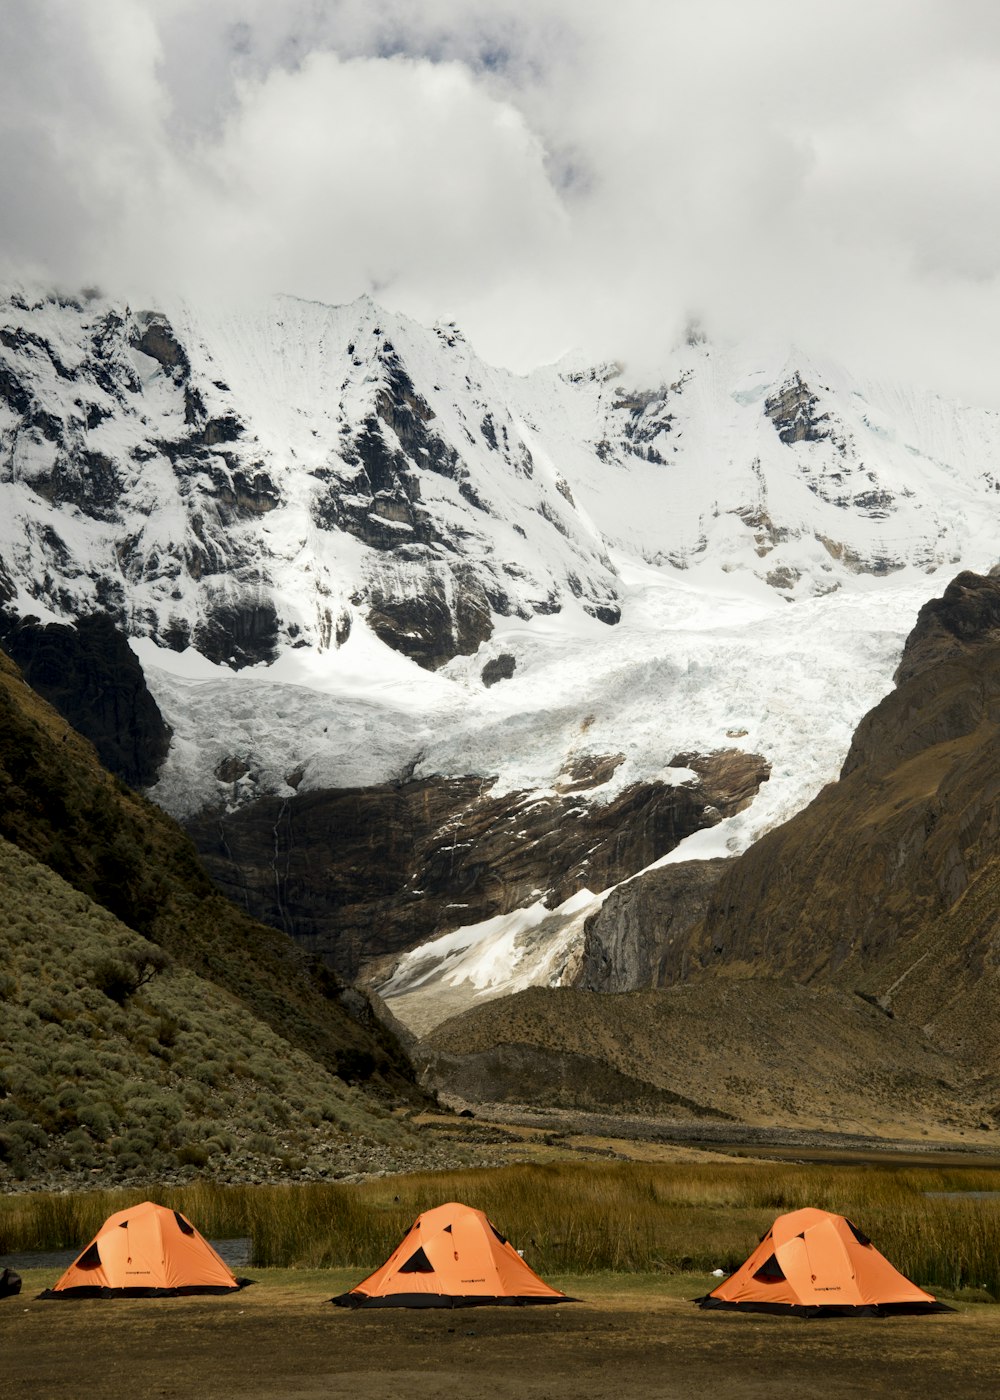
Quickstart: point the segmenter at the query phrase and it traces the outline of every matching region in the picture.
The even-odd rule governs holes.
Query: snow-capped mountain
[[[681,346],[656,387],[636,386],[621,366],[576,371],[563,365],[520,377],[484,365],[453,326],[428,331],[365,300],[335,309],[282,297],[241,315],[180,306],[165,315],[107,303],[13,293],[0,302],[0,452],[3,462],[5,587],[19,609],[65,615],[110,608],[137,637],[233,666],[271,660],[287,648],[334,649],[357,623],[428,668],[476,650],[503,617],[530,618],[572,608],[612,625],[620,619],[621,580],[609,553],[683,570],[704,562],[747,571],[790,598],[824,593],[853,575],[956,564],[992,524],[999,478],[1000,416],[928,396],[859,384],[798,354],[719,351],[698,340]]]
[[[1000,415],[894,385],[859,382],[843,369],[787,347],[715,346],[691,334],[652,384],[638,384],[623,366],[562,363],[520,377],[482,363],[454,325],[425,329],[366,300],[336,309],[286,298],[227,312],[181,304],[139,311],[89,293],[76,299],[19,289],[0,300],[0,594],[10,613],[47,622],[109,612],[130,637],[174,738],[152,795],[177,816],[242,808],[260,799],[437,775],[479,776],[497,791],[552,791],[581,760],[612,759],[587,801],[609,803],[634,784],[684,785],[694,779],[685,757],[733,747],[765,758],[772,776],[748,809],[690,837],[669,857],[734,851],[797,810],[837,771],[858,718],[884,693],[919,604],[959,567],[987,568],[995,561],[1000,479]],[[445,934],[463,926],[460,902]]]

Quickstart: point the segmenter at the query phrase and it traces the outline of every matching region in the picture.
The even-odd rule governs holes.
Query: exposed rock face
[[[687,977],[691,964],[689,935],[705,915],[710,893],[730,861],[720,860],[682,862],[645,873],[613,890],[600,910],[587,921],[583,954],[577,985],[583,989],[606,992],[623,992],[667,985]],[[693,768],[711,790],[726,794],[733,812],[749,804],[767,770],[750,765],[739,750],[722,750],[710,755],[677,754],[671,766]]]
[[[24,616],[32,598],[70,619],[103,608],[134,632],[176,649],[194,646],[211,660],[237,668],[271,661],[278,646],[340,646],[353,617],[362,617],[381,640],[430,670],[475,649],[493,632],[493,617],[557,612],[571,598],[610,626],[620,617],[615,571],[603,546],[580,520],[568,482],[539,475],[501,379],[479,364],[457,333],[424,331],[363,299],[350,308],[322,308],[284,298],[265,314],[200,325],[189,309],[133,311],[98,299],[17,294],[0,297],[0,486],[7,488],[19,525],[0,545],[5,576],[16,575]],[[75,512],[98,527],[81,535],[70,522]]]
[[[516,667],[516,658],[510,653],[501,653],[486,663],[482,668],[481,677],[484,686],[490,688],[501,680],[513,678]]]
[[[506,913],[542,898],[552,908],[583,888],[604,889],[658,859],[687,835],[743,807],[768,773],[760,758],[741,754],[707,759],[703,781],[689,786],[636,785],[602,806],[576,791],[542,798],[527,792],[494,797],[480,778],[433,779],[361,789],[307,792],[286,800],[267,799],[227,816],[203,816],[188,827],[214,879],[228,895],[256,916],[286,930],[350,978],[367,962],[417,946],[437,933]]]
[[[213,604],[207,618],[198,624],[188,642],[209,659],[219,664],[228,664],[235,669],[274,659],[278,640],[278,618],[273,601],[263,593],[256,594],[248,589],[239,597],[230,599],[221,598]]]
[[[782,442],[788,445],[802,441],[817,442],[830,437],[830,421],[828,413],[818,412],[819,398],[796,372],[779,390],[765,401],[765,412],[772,422]]]
[[[518,376],[482,364],[454,326],[424,329],[363,299],[349,307],[325,307],[288,298],[225,313],[187,305],[138,311],[87,292],[78,298],[21,289],[0,293],[0,590],[13,586],[20,616],[44,608],[67,620],[105,610],[132,633],[236,667],[269,662],[278,650],[338,646],[353,621],[429,670],[475,650],[502,619],[583,611],[611,627],[620,620],[623,589],[611,555],[685,568],[723,559],[797,598],[829,591],[848,573],[939,567],[980,532],[997,490],[995,415],[901,392],[867,398],[855,380],[816,371],[796,353],[787,358],[728,356],[700,340],[675,348],[654,385],[632,381],[620,363]],[[898,490],[915,456],[921,460],[912,489]]]
[[[101,614],[81,618],[75,626],[19,621],[0,613],[0,639],[30,685],[58,711],[72,727],[93,743],[104,766],[135,788],[153,784],[169,747],[171,732],[149,692],[140,664],[110,617]]]
[[[687,935],[704,917],[711,892],[729,862],[721,860],[679,862],[647,873],[621,885],[609,895],[599,912],[587,920],[582,964],[578,985],[581,989],[598,992],[623,992],[663,986],[687,979],[691,954]]]
[[[573,758],[564,768],[555,785],[557,790],[561,792],[588,791],[601,786],[611,780],[615,772],[625,758],[624,753],[604,754],[586,754]]]
[[[859,725],[839,782],[827,786],[807,809],[763,838],[724,872],[712,895],[704,924],[689,941],[689,966],[746,973],[780,972],[802,980],[828,980],[863,989],[886,1006],[920,1015],[957,1043],[1000,1046],[996,1015],[1000,1002],[1000,947],[993,900],[1000,895],[1000,619],[1000,580],[964,573],[922,610],[899,665],[897,687]]]
[[[426,669],[435,670],[455,656],[472,654],[492,633],[493,626],[489,601],[475,578],[458,569],[451,577],[429,569],[424,575],[422,592],[413,596],[395,597],[379,584],[373,586],[367,624],[383,642],[408,656]]]

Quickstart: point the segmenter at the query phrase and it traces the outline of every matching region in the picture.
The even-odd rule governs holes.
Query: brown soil
[[[579,1304],[553,1307],[345,1313],[322,1300],[343,1283],[315,1276],[317,1289],[265,1281],[235,1297],[68,1303],[15,1298],[0,1302],[0,1340],[5,1392],[35,1399],[140,1400],[275,1400],[349,1394],[356,1400],[496,1400],[551,1397],[682,1400],[733,1395],[766,1400],[951,1394],[972,1400],[996,1397],[1000,1308],[977,1306],[935,1316],[815,1321],[699,1312],[689,1301],[636,1288],[581,1281]]]

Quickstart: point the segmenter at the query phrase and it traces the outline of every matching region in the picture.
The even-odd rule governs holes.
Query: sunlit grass
[[[715,1164],[557,1163],[385,1177],[354,1185],[226,1186],[206,1181],[179,1188],[55,1195],[36,1193],[0,1198],[0,1252],[84,1246],[108,1214],[148,1196],[185,1212],[209,1238],[249,1236],[253,1241],[252,1262],[258,1267],[372,1270],[384,1260],[420,1212],[453,1199],[481,1208],[542,1275],[655,1272],[666,1274],[736,1269],[779,1213],[810,1204],[848,1215],[903,1274],[933,1290],[981,1289],[1000,1299],[1000,1200],[932,1199],[927,1191],[1000,1191],[1000,1171],[831,1167],[733,1161]]]

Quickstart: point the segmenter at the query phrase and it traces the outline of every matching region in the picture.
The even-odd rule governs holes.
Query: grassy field
[[[964,1168],[928,1169],[806,1165],[733,1161],[707,1164],[567,1163],[384,1177],[355,1185],[225,1186],[205,1181],[181,1188],[52,1195],[33,1193],[0,1197],[0,1254],[34,1249],[83,1247],[108,1214],[146,1196],[183,1211],[210,1238],[250,1236],[254,1267],[368,1270],[383,1262],[420,1211],[454,1199],[482,1208],[543,1276],[707,1273],[716,1268],[732,1271],[744,1260],[777,1214],[809,1204],[847,1215],[905,1275],[940,1294],[986,1302],[1000,1299],[1000,1200],[976,1198],[975,1192],[1000,1191],[1000,1171]],[[929,1198],[926,1192],[958,1192],[957,1198]]]

